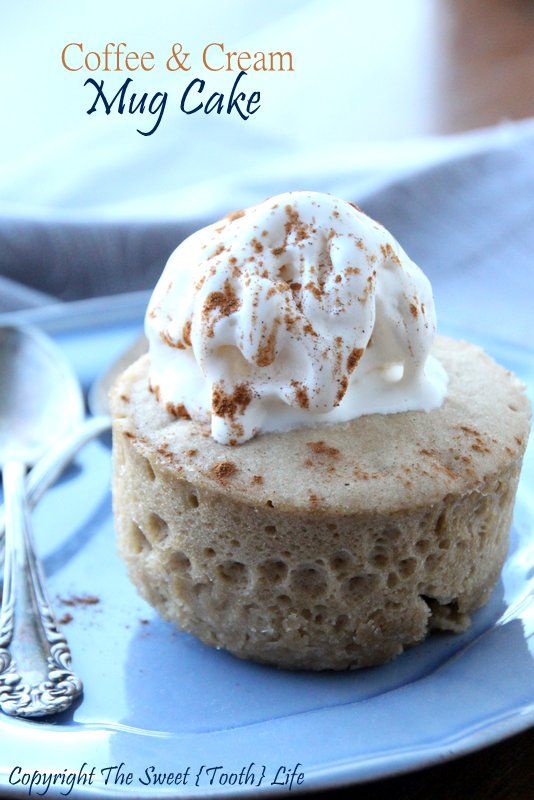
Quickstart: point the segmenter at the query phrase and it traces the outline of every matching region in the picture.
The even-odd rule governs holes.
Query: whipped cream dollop
[[[325,194],[301,191],[282,194],[245,210],[236,212],[188,237],[172,253],[148,305],[145,327],[150,349],[150,388],[170,413],[210,425],[212,438],[223,444],[240,444],[260,432],[279,431],[315,424],[346,421],[364,414],[434,409],[443,402],[448,379],[442,365],[429,353],[436,330],[435,308],[429,280],[386,229],[350,203]]]

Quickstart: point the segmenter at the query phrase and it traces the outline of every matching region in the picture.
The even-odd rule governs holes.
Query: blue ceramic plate
[[[35,513],[36,536],[58,612],[74,616],[66,628],[86,695],[74,710],[52,720],[32,722],[0,717],[0,786],[5,793],[26,794],[33,775],[34,791],[44,791],[46,776],[34,770],[57,772],[53,797],[75,782],[70,796],[191,797],[284,790],[284,781],[293,775],[293,789],[323,789],[411,770],[479,748],[526,728],[534,721],[534,538],[533,452],[528,451],[518,494],[509,555],[500,582],[487,606],[475,615],[472,627],[462,635],[436,634],[384,667],[343,674],[290,673],[241,661],[207,647],[163,622],[135,593],[116,554],[111,510],[109,441],[90,443],[58,485],[44,498]],[[51,331],[77,369],[85,388],[139,332],[144,297],[134,304],[81,305],[36,319]],[[480,342],[494,356],[534,388],[534,354],[490,339]],[[61,600],[90,595],[100,600],[92,605],[63,605]]]

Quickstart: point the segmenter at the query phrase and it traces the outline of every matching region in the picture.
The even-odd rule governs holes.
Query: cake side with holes
[[[450,375],[449,397],[438,411],[362,417],[350,423],[265,435],[235,448],[220,446],[189,420],[177,420],[160,408],[147,386],[146,356],[122,374],[112,393],[114,425],[114,503],[119,547],[135,586],[161,614],[209,644],[227,649],[239,656],[291,668],[338,669],[362,667],[387,661],[437,628],[458,631],[468,626],[470,613],[486,601],[497,580],[506,554],[516,488],[529,428],[529,407],[520,383],[475,346],[439,337],[435,351]]]

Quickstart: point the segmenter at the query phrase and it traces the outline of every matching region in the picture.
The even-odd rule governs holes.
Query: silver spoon
[[[80,422],[83,416],[83,401],[77,380],[61,353],[47,337],[29,328],[2,327],[0,333],[0,455],[5,503],[5,555],[2,605],[0,612],[0,707],[6,714],[22,717],[38,717],[65,711],[82,692],[82,683],[71,671],[71,654],[66,640],[59,629],[47,595],[42,567],[35,552],[25,485],[26,468],[37,462],[50,448]]]
[[[94,416],[87,419],[61,442],[40,459],[27,476],[26,483],[27,501],[31,510],[36,505],[43,495],[52,485],[81,448],[92,439],[107,431],[111,426],[108,397],[110,388],[120,373],[147,350],[147,343],[144,336],[139,336],[111,365],[108,369],[93,382],[88,394],[89,410]],[[2,542],[5,526],[4,508],[0,505],[0,565],[2,561]]]

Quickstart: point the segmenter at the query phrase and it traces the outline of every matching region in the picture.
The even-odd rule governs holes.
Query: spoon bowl
[[[77,379],[59,349],[44,335],[32,328],[0,327],[0,466],[12,459],[21,461],[28,466],[34,464],[51,446],[55,444],[83,419],[84,411],[83,399]]]

